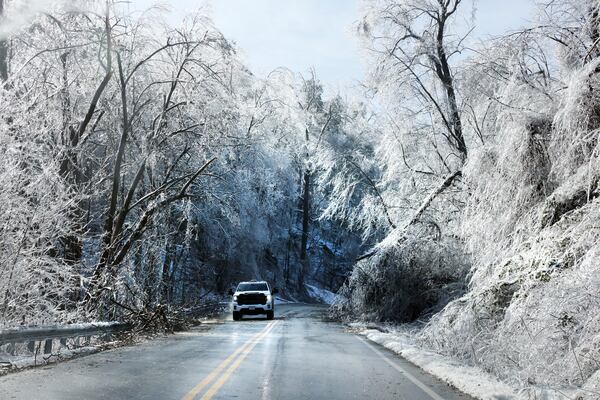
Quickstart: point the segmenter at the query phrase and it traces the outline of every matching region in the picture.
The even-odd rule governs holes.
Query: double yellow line
[[[226,382],[234,371],[238,368],[243,361],[257,344],[271,331],[278,321],[272,321],[263,330],[255,335],[237,349],[226,359],[222,362],[208,375],[189,392],[183,398],[183,400],[192,400],[226,368],[226,370],[219,378],[205,393],[200,400],[210,400]]]

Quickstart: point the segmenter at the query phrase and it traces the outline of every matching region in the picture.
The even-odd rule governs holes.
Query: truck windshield
[[[269,291],[268,287],[266,283],[240,283],[237,290],[242,292],[245,291]]]

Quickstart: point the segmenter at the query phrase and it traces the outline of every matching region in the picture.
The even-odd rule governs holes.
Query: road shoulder
[[[400,356],[421,369],[460,391],[476,399],[489,400],[504,399],[502,400],[519,399],[518,393],[510,386],[500,381],[492,375],[485,372],[478,368],[466,365],[455,359],[426,350],[414,345],[406,335],[385,332],[375,329],[358,329],[354,327],[356,333]]]

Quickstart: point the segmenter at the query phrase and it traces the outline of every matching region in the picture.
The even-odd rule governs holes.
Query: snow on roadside
[[[297,300],[290,296],[289,296],[290,298],[289,299],[285,299],[278,296],[276,296],[275,299],[275,304],[277,305],[290,304],[297,303]]]
[[[581,388],[562,386],[558,387],[532,386],[525,388],[519,388],[513,387],[501,381],[493,375],[484,371],[480,368],[467,365],[459,360],[425,349],[419,346],[408,332],[398,331],[391,327],[374,325],[366,325],[362,323],[351,323],[350,326],[360,334],[405,358],[428,373],[438,378],[472,397],[483,400],[592,400],[596,400],[600,398],[597,393],[585,387]],[[600,374],[595,378],[600,380]]]
[[[422,369],[455,387],[462,392],[482,400],[500,400],[519,399],[523,398],[513,388],[487,373],[475,367],[467,366],[458,361],[421,348],[413,344],[407,335],[400,333],[386,333],[373,329],[364,329],[359,332],[370,340],[383,346],[393,351]]]
[[[336,296],[336,294],[328,290],[311,285],[305,284],[309,294],[312,298],[320,301],[326,304],[332,304]]]

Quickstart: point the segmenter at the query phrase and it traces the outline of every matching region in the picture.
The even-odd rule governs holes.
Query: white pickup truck
[[[274,294],[278,293],[277,289],[271,289],[270,285],[265,281],[251,281],[247,282],[240,282],[235,291],[230,290],[229,294],[233,296],[232,307],[233,321],[239,321],[243,315],[250,315],[265,314],[268,320],[274,319]]]

